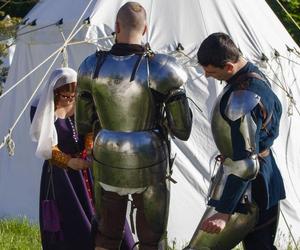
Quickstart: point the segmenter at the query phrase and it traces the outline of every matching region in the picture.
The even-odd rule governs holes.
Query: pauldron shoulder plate
[[[97,59],[96,53],[94,53],[86,58],[81,64],[78,70],[78,75],[79,77],[86,76],[92,78],[95,68],[95,63]]]
[[[181,66],[177,64],[175,58],[167,55],[159,54],[155,54],[155,56],[149,59],[150,83],[150,88],[151,88],[158,92],[166,95],[170,93],[168,92],[173,89],[178,88],[184,84],[187,80],[187,75],[185,71]]]
[[[229,98],[225,112],[225,114],[230,120],[234,121],[240,118],[244,115],[250,112],[259,102],[261,98],[260,96],[253,92],[248,90],[238,90],[232,92]]]

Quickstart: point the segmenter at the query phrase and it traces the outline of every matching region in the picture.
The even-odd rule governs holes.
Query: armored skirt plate
[[[168,164],[168,150],[166,144],[155,131],[150,131],[122,132],[102,129],[95,138],[93,153],[94,157],[94,166],[92,167],[98,168],[98,175],[97,177],[99,181],[108,185],[127,188],[136,188],[145,187],[157,183],[165,178]]]

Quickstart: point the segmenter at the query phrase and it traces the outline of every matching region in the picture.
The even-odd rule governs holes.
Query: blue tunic
[[[270,148],[277,137],[279,133],[279,126],[282,110],[280,101],[271,89],[268,80],[263,81],[256,78],[247,78],[247,81],[240,81],[240,76],[250,72],[254,72],[264,77],[256,66],[249,62],[231,78],[227,82],[226,91],[222,97],[220,104],[220,109],[221,113],[230,126],[233,140],[232,144],[233,150],[233,160],[240,160],[247,157],[248,153],[245,149],[243,136],[240,132],[240,119],[233,121],[226,119],[225,110],[227,105],[228,99],[233,91],[244,89],[253,92],[261,97],[261,102],[265,109],[267,117],[272,116],[264,129],[263,124],[266,117],[262,112],[258,104],[251,112],[252,116],[257,125],[256,138],[256,154]],[[256,179],[252,181],[252,190],[253,198],[261,209],[268,209],[278,203],[278,201],[285,198],[285,192],[282,177],[276,163],[271,151],[269,155],[263,158],[259,157],[260,169]],[[227,180],[221,199],[215,205],[217,211],[225,213],[232,213],[239,211],[240,203],[240,199],[251,181],[244,180],[238,177],[231,175]]]

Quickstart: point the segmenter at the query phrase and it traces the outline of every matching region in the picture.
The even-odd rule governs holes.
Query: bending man
[[[279,126],[282,109],[280,102],[271,89],[270,84],[256,66],[244,59],[240,54],[239,50],[228,35],[221,33],[214,33],[204,40],[198,51],[198,60],[204,70],[206,77],[212,77],[218,80],[224,80],[227,84],[217,100],[213,112],[211,124],[214,140],[221,154],[218,158],[220,162],[220,167],[212,181],[207,209],[189,245],[190,249],[220,249],[224,250],[231,249],[243,239],[244,248],[248,250],[253,249],[275,249],[274,242],[277,227],[279,206],[279,200],[285,199],[285,192],[282,178],[270,149],[279,132]]]

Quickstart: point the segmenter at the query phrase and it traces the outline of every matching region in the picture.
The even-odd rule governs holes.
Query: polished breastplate
[[[147,59],[138,55],[120,56],[116,56],[108,54],[99,72],[99,75],[94,80],[92,87],[92,91],[95,105],[102,128],[115,131],[137,131],[153,129],[155,125],[156,112],[154,102],[150,88],[148,86]]]
[[[168,164],[169,155],[165,140],[157,129],[160,117],[160,106],[155,101],[149,87],[148,66],[147,58],[139,55],[119,56],[108,54],[97,76],[93,81],[92,88],[92,94],[97,114],[101,125],[101,129],[98,133],[95,140],[93,152],[95,161],[93,166],[99,168],[99,174],[98,179],[103,183],[111,186],[129,188],[139,188],[148,186],[160,182],[165,178]]]
[[[219,95],[217,101],[216,99],[215,105],[213,109],[213,112],[211,122],[211,127],[214,140],[219,151],[224,157],[227,157],[232,158],[233,153],[231,129],[228,123],[224,118],[221,113],[220,108],[220,103],[223,96],[226,90],[224,88],[224,91]]]

